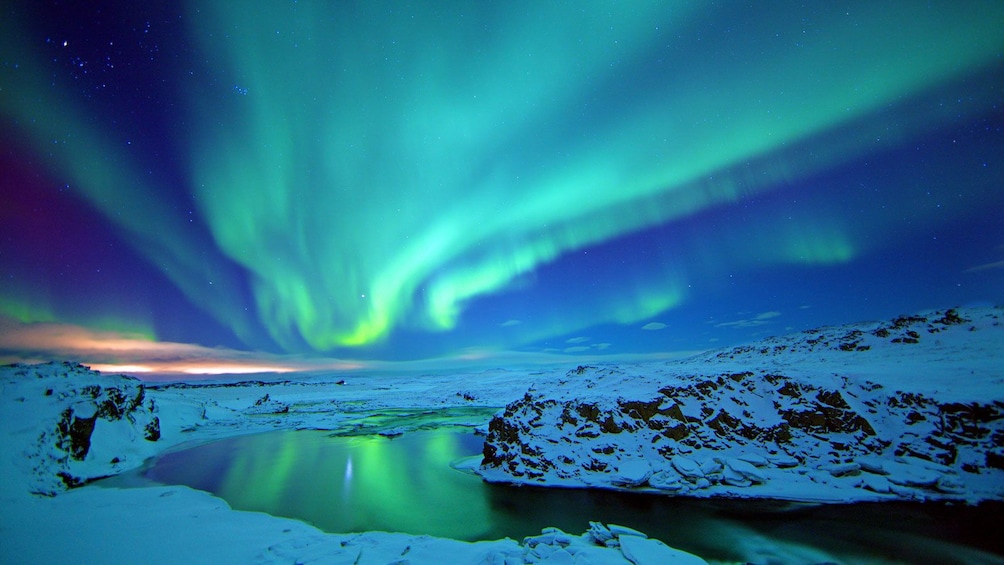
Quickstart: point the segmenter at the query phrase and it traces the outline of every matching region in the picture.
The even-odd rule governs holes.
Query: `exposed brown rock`
[[[661,398],[646,402],[638,401],[619,401],[620,410],[629,417],[635,419],[640,419],[646,422],[659,412],[659,408],[662,402]]]

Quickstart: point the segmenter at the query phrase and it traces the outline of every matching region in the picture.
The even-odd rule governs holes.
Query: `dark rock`
[[[913,324],[926,323],[928,319],[922,316],[901,316],[893,320],[892,324],[894,328],[901,329]]]
[[[713,429],[721,435],[726,437],[730,436],[732,431],[738,427],[740,422],[733,416],[723,410],[719,410],[718,414],[712,419],[707,421],[706,425]]]
[[[617,434],[620,433],[626,429],[628,430],[632,429],[628,426],[622,426],[618,425],[613,419],[612,415],[608,415],[601,425],[602,432]]]
[[[850,409],[850,407],[844,399],[838,390],[823,390],[818,393],[816,397],[818,401],[829,406],[840,409]]]
[[[91,439],[97,418],[96,414],[89,418],[81,418],[74,415],[72,409],[68,408],[62,414],[61,419],[57,425],[57,445],[62,445],[64,450],[74,459],[80,461],[85,458],[89,450]]]
[[[141,406],[145,398],[145,386],[141,384],[137,386],[138,390],[136,396],[132,400],[129,405],[127,409],[130,412],[135,410]]]
[[[986,451],[986,467],[991,468],[1004,470],[1004,449],[1000,447]]]
[[[971,320],[962,318],[955,309],[947,309],[942,318],[933,320],[933,323],[936,323],[948,326],[949,325],[957,325],[967,323]]]
[[[621,411],[631,418],[638,419],[648,422],[653,416],[659,413],[659,408],[662,402],[661,398],[646,402],[638,401],[619,401],[619,407]]]
[[[576,409],[578,414],[583,418],[590,422],[599,423],[599,414],[600,412],[598,408],[595,404],[579,404]]]
[[[578,423],[578,419],[573,416],[567,405],[562,411],[560,418],[562,423],[568,424],[575,427]]]
[[[86,483],[79,478],[74,476],[68,472],[62,471],[57,473],[57,475],[65,486],[70,489],[79,487],[84,485]],[[51,495],[55,493],[53,493],[47,493]]]
[[[680,422],[687,422],[686,418],[683,414],[679,404],[674,403],[674,404],[667,408],[662,409],[659,413]]]
[[[802,393],[798,385],[791,381],[787,381],[776,391],[780,394],[791,397],[796,398],[800,397]]]
[[[161,438],[161,433],[159,419],[158,417],[154,416],[150,422],[144,427],[144,438],[148,441],[157,441]]]
[[[661,435],[667,438],[678,441],[687,437],[690,433],[689,428],[684,424],[679,424],[676,426],[667,428],[661,431]]]

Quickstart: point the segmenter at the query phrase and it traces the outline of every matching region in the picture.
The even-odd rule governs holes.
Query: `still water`
[[[480,453],[483,439],[458,427],[408,433],[392,439],[380,436],[337,437],[322,431],[286,431],[231,438],[164,455],[146,470],[146,477],[162,483],[187,485],[219,495],[235,508],[301,519],[329,532],[394,531],[471,540],[515,538],[538,534],[543,526],[555,526],[577,535],[587,529],[589,520],[628,525],[670,544],[712,559],[759,562],[964,563],[1004,563],[986,550],[1001,555],[1004,550],[997,534],[1004,505],[974,507],[898,503],[800,507],[767,502],[697,500],[606,491],[512,487],[486,484],[476,476],[450,468],[451,461]]]

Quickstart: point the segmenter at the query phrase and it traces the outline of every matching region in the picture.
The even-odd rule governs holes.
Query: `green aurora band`
[[[833,8],[807,25],[797,9],[723,14],[674,2],[592,3],[590,11],[555,2],[469,3],[460,8],[433,3],[363,2],[349,4],[194,2],[187,17],[198,52],[222,78],[189,91],[190,192],[219,249],[249,274],[257,306],[256,322],[224,294],[202,283],[215,277],[225,289],[227,274],[201,258],[197,242],[183,238],[182,218],[156,205],[156,192],[115,140],[96,130],[72,108],[24,128],[39,149],[68,132],[85,140],[90,150],[51,156],[96,208],[137,238],[135,244],[194,301],[243,336],[259,321],[277,343],[291,350],[304,342],[319,351],[378,343],[398,328],[442,331],[456,327],[468,302],[501,291],[564,254],[777,188],[874,151],[876,137],[898,142],[976,109],[982,99],[939,111],[911,112],[908,105],[994,66],[1003,47],[1004,3],[945,3],[914,9],[912,4],[856,2],[852,18]],[[859,256],[882,228],[853,229],[836,217],[809,217],[769,228],[742,253],[747,261],[771,264],[837,264]],[[685,300],[686,272],[666,267],[622,293],[597,300],[597,307],[537,331],[558,334],[605,322],[630,323],[656,315]],[[2,111],[19,119],[36,113],[25,104],[46,104],[44,78],[35,77],[2,103]],[[708,18],[724,18],[735,26],[734,34],[698,40]]]
[[[871,115],[899,99],[987,64],[1002,42],[992,28],[975,37],[970,30],[986,16],[977,10],[900,14],[888,7],[877,7],[862,28],[830,21],[795,54],[780,40],[755,56],[737,55],[693,74],[691,59],[713,56],[682,45],[666,54],[678,59],[651,68],[653,86],[638,93],[619,68],[650,64],[651,51],[691,18],[653,2],[581,12],[531,3],[481,21],[464,12],[419,5],[391,13],[386,4],[366,2],[350,20],[316,7],[236,9],[223,2],[197,35],[249,94],[229,116],[202,115],[193,175],[204,214],[224,252],[254,273],[259,310],[281,344],[297,333],[317,349],[371,343],[405,321],[437,329],[452,329],[466,301],[504,288],[513,279],[566,252],[738,198],[738,185],[726,174],[720,182],[701,182],[736,165]],[[598,321],[635,321],[674,306],[680,292],[669,286],[632,313],[602,312]],[[850,244],[792,243],[790,261],[806,254],[815,262],[848,260],[855,252]],[[852,145],[817,157],[813,163],[788,163],[785,174],[797,176],[864,150]],[[611,108],[590,108],[594,93],[622,81]],[[819,65],[857,71],[853,83],[840,73],[820,73]],[[752,189],[771,188],[771,178]],[[875,132],[891,125],[877,120]]]

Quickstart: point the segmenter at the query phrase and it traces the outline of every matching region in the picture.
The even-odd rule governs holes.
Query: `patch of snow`
[[[704,560],[692,554],[672,548],[658,540],[632,536],[620,537],[622,551],[626,558],[634,565],[695,565],[706,564]]]

